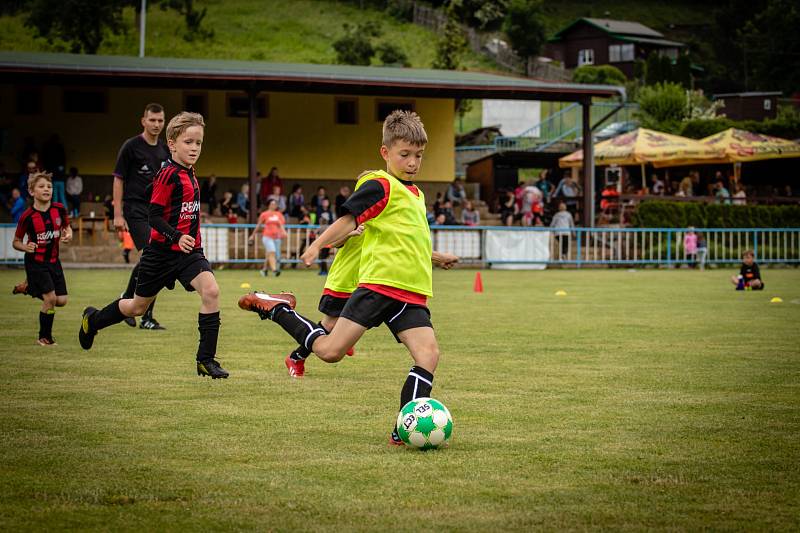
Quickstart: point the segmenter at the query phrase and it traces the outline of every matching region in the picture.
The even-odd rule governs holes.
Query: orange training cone
[[[478,293],[482,293],[483,291],[483,286],[482,282],[481,273],[477,272],[475,277],[474,284],[474,292]]]

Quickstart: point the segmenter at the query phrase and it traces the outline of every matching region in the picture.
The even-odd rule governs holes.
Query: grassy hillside
[[[383,37],[374,41],[389,40],[406,52],[412,67],[428,68],[434,59],[436,35],[431,31],[409,23],[403,23],[388,17],[380,10],[362,9],[350,4],[318,0],[205,0],[196,3],[209,9],[203,25],[215,31],[213,40],[190,43],[184,40],[185,26],[182,17],[173,11],[148,10],[146,56],[188,57],[332,64],[337,59],[331,44],[344,33],[343,23],[380,25]],[[23,26],[23,16],[0,17],[0,49],[27,51],[69,51],[64,42],[47,43],[44,39],[34,37],[34,31]],[[133,8],[124,13],[128,32],[120,35],[109,35],[99,50],[99,54],[138,55],[138,32]],[[492,62],[471,53],[465,60],[465,67],[485,70],[493,68]]]

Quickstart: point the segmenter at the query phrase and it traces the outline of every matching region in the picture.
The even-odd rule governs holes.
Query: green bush
[[[716,228],[773,228],[800,227],[800,206],[793,205],[781,206],[745,206],[691,202],[645,201],[638,206],[633,218],[634,225],[638,227],[683,228],[690,226]]]
[[[586,84],[625,85],[627,79],[622,71],[616,67],[609,65],[594,66],[592,65],[584,65],[576,69],[573,74],[573,80],[575,83]]]

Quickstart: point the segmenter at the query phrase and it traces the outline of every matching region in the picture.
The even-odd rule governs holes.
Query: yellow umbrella
[[[725,156],[725,162],[742,162],[781,158],[795,158],[800,157],[800,143],[738,129],[730,128],[716,134],[702,139],[699,141],[709,147],[724,150]]]
[[[664,162],[666,166],[683,164],[688,160],[720,159],[722,155],[720,148],[710,147],[698,141],[675,135],[655,131],[643,128],[639,128],[632,131],[596,144],[594,149],[595,165],[643,165],[649,163],[659,166]],[[559,159],[560,168],[580,167],[583,163],[583,153],[581,149]]]

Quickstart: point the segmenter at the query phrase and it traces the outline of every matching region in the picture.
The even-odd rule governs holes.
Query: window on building
[[[335,102],[335,124],[343,124],[354,125],[358,123],[358,100],[354,98],[337,98]]]
[[[395,110],[415,111],[415,106],[413,102],[405,101],[376,101],[376,121],[383,122],[390,113]]]
[[[64,89],[62,95],[63,111],[69,113],[105,113],[107,109],[107,94],[105,90],[99,89]]]
[[[635,49],[633,44],[624,44],[620,45],[609,45],[609,63],[622,62],[629,62],[634,60]]]
[[[208,119],[208,95],[204,92],[185,92],[183,95],[183,110],[185,111],[202,114],[204,118]]]
[[[231,93],[227,95],[227,116],[237,118],[247,118],[249,115],[249,95],[238,93]],[[269,103],[267,95],[263,94],[256,97],[256,118],[267,118],[269,111]]]
[[[41,114],[42,110],[42,90],[38,87],[18,87],[16,90],[16,96],[15,100],[16,104],[16,113],[22,115],[32,115]]]
[[[594,65],[594,49],[583,49],[578,52],[578,66],[589,65]]]
[[[763,109],[766,111],[770,111],[772,107],[771,100],[772,99],[764,99],[763,102]]]
[[[667,48],[662,51],[662,55],[663,55],[673,60],[677,60],[678,54],[678,49],[676,48]]]

